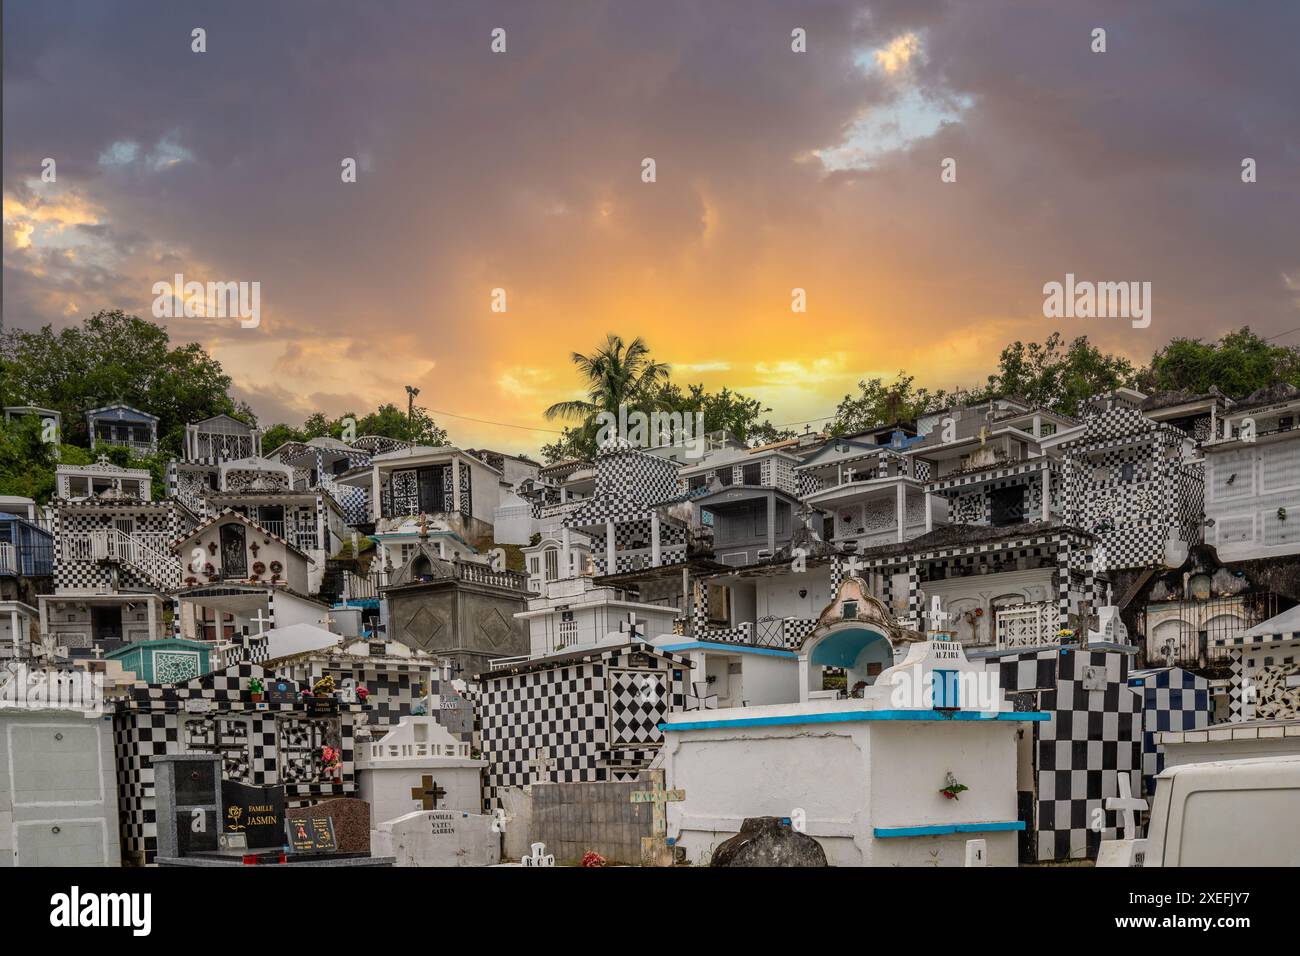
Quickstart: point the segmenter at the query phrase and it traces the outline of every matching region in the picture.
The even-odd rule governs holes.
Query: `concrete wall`
[[[0,866],[120,866],[120,857],[112,730],[110,722],[67,711],[21,711],[6,709],[0,712]]]
[[[923,583],[922,588],[928,599],[940,595],[943,609],[952,615],[948,627],[956,632],[959,642],[987,644],[995,641],[992,607],[1018,603],[1057,602],[1057,593],[1053,570],[1049,568],[1036,569],[954,578]],[[966,620],[965,614],[977,608],[983,608],[984,614],[973,622]],[[906,598],[905,584],[902,597]]]
[[[528,629],[525,622],[514,618],[514,613],[526,609],[526,598],[463,582],[436,582],[388,592],[389,636],[408,645],[457,660],[466,671],[473,673],[486,668],[489,661],[497,657],[526,655],[529,651]]]
[[[1016,820],[1016,722],[876,721],[719,728],[666,733],[668,786],[685,790],[686,801],[669,805],[669,836],[677,836],[691,862],[707,863],[718,845],[735,834],[746,817],[768,816],[791,817],[802,809],[808,834],[819,841],[833,866],[925,865],[962,867],[967,839],[986,838],[990,866],[1017,865],[1015,831],[935,836],[875,838],[873,828],[1012,821]],[[948,800],[939,793],[949,771],[970,789],[957,800]],[[764,713],[796,713],[798,706],[762,708]],[[731,713],[748,716],[756,709]]]
[[[652,835],[652,812],[650,804],[632,804],[631,792],[648,789],[648,781],[643,779],[635,782],[616,782],[573,784],[536,784],[532,785],[531,842],[545,842],[547,853],[554,853],[557,864],[578,864],[587,851],[595,851],[612,863],[640,864],[640,837]]]
[[[832,598],[830,579],[830,570],[828,566],[810,566],[805,573],[767,576],[756,578],[756,616],[816,618]],[[802,589],[807,591],[806,596],[801,598],[798,593]]]
[[[1205,512],[1216,523],[1205,532],[1207,543],[1214,544],[1221,561],[1231,561],[1300,553],[1300,459],[1300,443],[1294,434],[1279,438],[1261,441],[1251,446],[1235,448],[1206,453]],[[1278,516],[1279,508],[1285,508],[1289,519],[1281,520]],[[1262,420],[1257,425],[1262,429],[1270,427],[1270,423]]]
[[[371,828],[378,828],[380,824],[423,809],[422,803],[411,796],[413,788],[422,788],[422,778],[429,775],[436,786],[445,791],[445,795],[438,799],[437,809],[461,810],[476,814],[482,811],[480,769],[484,762],[446,758],[419,758],[408,761],[412,766],[399,766],[395,762],[357,768],[359,796],[371,805]]]
[[[85,611],[78,608],[80,602],[74,597],[69,597],[65,600],[52,600],[47,603],[47,632],[54,637],[56,645],[90,647],[93,640],[92,615],[91,606],[119,608],[122,619],[122,639],[127,642],[157,639],[165,636],[164,611],[160,601],[157,606],[154,632],[150,633],[148,622],[147,596],[142,595],[124,599],[119,605],[87,604]],[[126,603],[134,603],[134,610],[127,610]]]
[[[270,566],[273,561],[281,563],[282,569],[277,580],[302,593],[308,592],[308,572],[306,558],[295,552],[290,552],[286,545],[267,534],[262,534],[232,517],[207,528],[183,547],[179,556],[186,577],[195,577],[201,581],[209,580],[201,568],[210,562],[220,575],[222,567],[222,553],[220,547],[220,528],[228,524],[240,524],[245,530],[245,558],[247,573],[235,580],[250,580],[254,563],[260,562],[268,568],[260,577],[260,581],[269,582],[272,577]],[[195,548],[200,549],[199,570],[193,568]],[[257,555],[252,554],[251,547],[255,543],[258,547]],[[211,545],[217,547],[214,554],[210,549]]]

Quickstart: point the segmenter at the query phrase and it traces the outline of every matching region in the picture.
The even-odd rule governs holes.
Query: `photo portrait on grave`
[[[640,900],[607,880],[743,879],[738,870],[798,867],[839,888],[848,869],[888,871],[890,907],[909,917],[934,898],[929,868],[998,870],[1011,898],[1087,900],[1085,907],[1018,907],[1024,928],[1227,927],[1284,912],[1295,881],[1253,875],[1300,861],[1300,505],[1300,4],[993,0],[590,0],[534,4],[497,0],[259,0],[6,0],[0,11],[0,867],[22,867],[72,903],[70,870],[93,867],[155,898],[153,935],[199,900],[240,898],[241,923],[258,930],[256,867],[270,867],[350,934],[360,919],[404,926],[433,911],[412,870],[605,869],[582,893]],[[311,891],[312,872],[360,868],[367,915]],[[575,894],[537,873],[510,905],[569,904]]]

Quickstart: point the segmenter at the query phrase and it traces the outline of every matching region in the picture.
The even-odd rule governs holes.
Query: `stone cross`
[[[545,854],[545,843],[533,843],[531,846],[531,856],[521,857],[521,865],[527,867],[554,867],[554,854]]]
[[[663,836],[667,834],[666,813],[666,803],[677,802],[685,800],[685,791],[680,789],[672,790],[665,790],[665,775],[662,769],[650,771],[651,782],[649,790],[633,791],[630,795],[630,803],[652,803],[653,832],[657,836]]]
[[[259,608],[257,615],[252,620],[258,624],[258,637],[264,637],[264,625],[266,624],[273,623],[273,619],[264,616],[262,609]]]
[[[843,562],[849,576],[856,576],[861,568],[861,562],[857,555],[852,554]]]
[[[437,785],[430,775],[422,775],[420,786],[411,788],[411,798],[421,802],[424,810],[437,810],[438,800],[446,796],[446,791]]]
[[[1121,771],[1117,775],[1119,797],[1108,797],[1105,801],[1105,809],[1121,811],[1121,839],[1136,839],[1136,829],[1134,811],[1144,811],[1148,809],[1147,800],[1132,796],[1130,776],[1128,772]]]

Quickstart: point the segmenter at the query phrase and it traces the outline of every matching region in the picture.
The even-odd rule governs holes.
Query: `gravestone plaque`
[[[273,679],[267,681],[265,689],[265,698],[268,703],[295,703],[299,698],[299,691],[296,682],[284,679]]]
[[[500,864],[500,834],[493,830],[493,817],[463,811],[436,810],[414,812],[379,824],[374,834],[376,856],[393,856],[398,867],[451,867],[488,866]]]
[[[356,798],[340,797],[323,801],[299,809],[299,813],[330,818],[332,822],[339,852],[370,853],[371,819],[370,805],[365,801]]]
[[[311,715],[319,715],[338,714],[340,710],[339,701],[336,697],[314,697],[304,698],[307,713]]]
[[[335,852],[338,848],[334,831],[333,822],[329,817],[304,813],[291,813],[288,818],[287,829],[289,845],[294,852]]]
[[[458,694],[449,682],[443,682],[436,693],[429,698],[432,708],[432,714],[438,723],[463,742],[469,741],[472,735],[474,717],[472,703]]]
[[[283,822],[285,814],[284,788],[280,786],[257,787],[243,784],[233,781],[222,781],[223,829],[225,833],[242,833],[246,835],[247,846],[251,848],[278,847],[283,845]]]

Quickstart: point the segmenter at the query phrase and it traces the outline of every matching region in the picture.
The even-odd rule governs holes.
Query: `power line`
[[[470,421],[478,423],[538,432],[543,432],[559,435],[564,433],[559,430],[533,427],[482,419],[461,415],[443,410],[429,408],[425,410],[438,415]]]
[[[1300,331],[1300,326],[1277,334],[1273,336],[1265,337],[1262,341],[1269,341]]]

